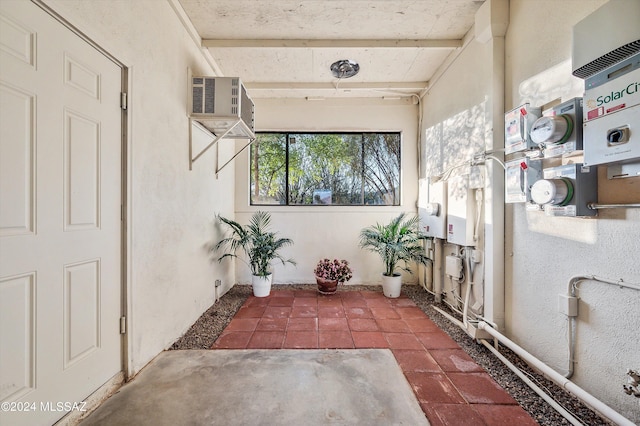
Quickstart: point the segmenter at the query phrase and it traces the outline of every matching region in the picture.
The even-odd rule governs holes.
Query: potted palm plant
[[[428,261],[422,242],[429,238],[420,231],[418,216],[407,217],[407,213],[402,213],[387,224],[376,224],[360,230],[360,248],[379,254],[384,264],[385,268],[382,276],[383,293],[388,297],[393,298],[399,297],[401,290],[401,274],[396,270],[400,269],[412,273],[409,264],[414,262],[425,265]]]
[[[294,244],[290,238],[278,238],[276,233],[268,230],[271,220],[269,213],[257,210],[252,216],[249,223],[244,226],[233,220],[217,215],[218,220],[231,231],[230,235],[222,239],[213,247],[211,251],[220,251],[224,253],[218,258],[219,262],[226,258],[238,258],[248,265],[252,274],[252,282],[254,297],[265,297],[269,295],[272,281],[271,263],[275,260],[281,261],[283,265],[287,263],[296,265],[294,259],[285,259],[280,253],[281,248]],[[238,251],[242,252],[247,261],[238,255]]]

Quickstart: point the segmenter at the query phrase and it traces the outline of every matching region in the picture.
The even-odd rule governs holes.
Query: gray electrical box
[[[570,164],[543,170],[543,178],[531,186],[531,194],[532,202],[542,207],[547,216],[597,216],[597,210],[589,209],[588,204],[597,202],[597,171],[596,167],[583,166],[583,164]]]
[[[505,190],[504,199],[504,203],[527,203],[531,201],[531,186],[542,178],[542,161],[538,160],[533,160],[526,157],[515,160],[505,162],[505,179],[504,186]]]
[[[573,98],[554,107],[546,113],[533,124],[530,134],[533,141],[539,145],[543,150],[545,158],[556,157],[572,153],[577,150],[583,150],[583,130],[582,126],[583,108],[583,98]]]
[[[541,109],[538,107],[533,107],[526,103],[506,113],[505,114],[505,154],[508,154],[533,148],[538,146],[531,140],[530,131],[533,124],[541,115]]]

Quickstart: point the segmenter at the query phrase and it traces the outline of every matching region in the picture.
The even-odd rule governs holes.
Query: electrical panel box
[[[585,84],[584,145],[584,163],[591,166],[600,164],[640,162],[640,53],[627,59],[586,80]]]
[[[541,115],[541,109],[538,107],[532,107],[527,103],[505,113],[505,154],[508,154],[533,148],[538,146],[531,140],[530,131],[533,124]]]
[[[474,238],[476,218],[475,197],[475,191],[470,188],[468,175],[454,177],[448,180],[447,187],[447,242],[463,246],[475,246],[477,243]]]
[[[532,201],[543,209],[548,216],[596,216],[597,211],[588,208],[588,203],[597,203],[597,168],[580,164],[570,164],[543,170],[543,179],[537,181],[531,188]]]
[[[427,179],[421,179],[419,182],[419,189],[418,212],[421,224],[427,236],[441,239],[446,239],[446,214],[447,208],[446,185],[446,181],[441,181],[433,183],[429,183]]]
[[[542,117],[536,120],[532,126],[530,134],[532,140],[540,146],[543,150],[545,158],[555,157],[574,152],[574,151],[583,149],[583,131],[582,127],[583,105],[583,98],[573,98],[554,107],[544,113]]]
[[[542,178],[542,160],[533,160],[526,157],[510,161],[505,163],[505,203],[512,203],[531,202],[531,187],[534,183]]]

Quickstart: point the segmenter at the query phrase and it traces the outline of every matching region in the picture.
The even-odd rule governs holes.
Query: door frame
[[[131,134],[129,130],[131,119],[131,106],[128,100],[132,88],[130,76],[132,69],[67,20],[50,6],[45,3],[46,0],[31,0],[34,4],[42,9],[56,20],[115,64],[121,69],[121,104],[123,101],[125,107],[121,109],[121,192],[120,267],[120,283],[121,289],[120,316],[125,318],[124,333],[121,333],[121,371],[124,375],[124,380],[128,381],[133,375],[132,366],[132,349],[131,334],[132,320],[131,303],[129,303],[131,268],[130,250],[131,244],[131,233],[129,227],[131,216],[131,194],[129,177],[131,173],[130,149],[131,143]],[[115,390],[112,383],[106,382],[106,386]]]

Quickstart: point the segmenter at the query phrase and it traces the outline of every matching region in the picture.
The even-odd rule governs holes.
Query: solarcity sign
[[[638,82],[633,82],[623,89],[619,91],[612,91],[610,94],[598,96],[596,100],[596,106],[601,106],[622,98],[626,95],[631,95],[638,92],[638,88],[640,85]]]
[[[584,117],[585,122],[632,107],[636,105],[640,104],[640,68],[637,69],[611,80],[606,83],[591,89],[586,90],[584,97],[584,104],[585,108]]]

